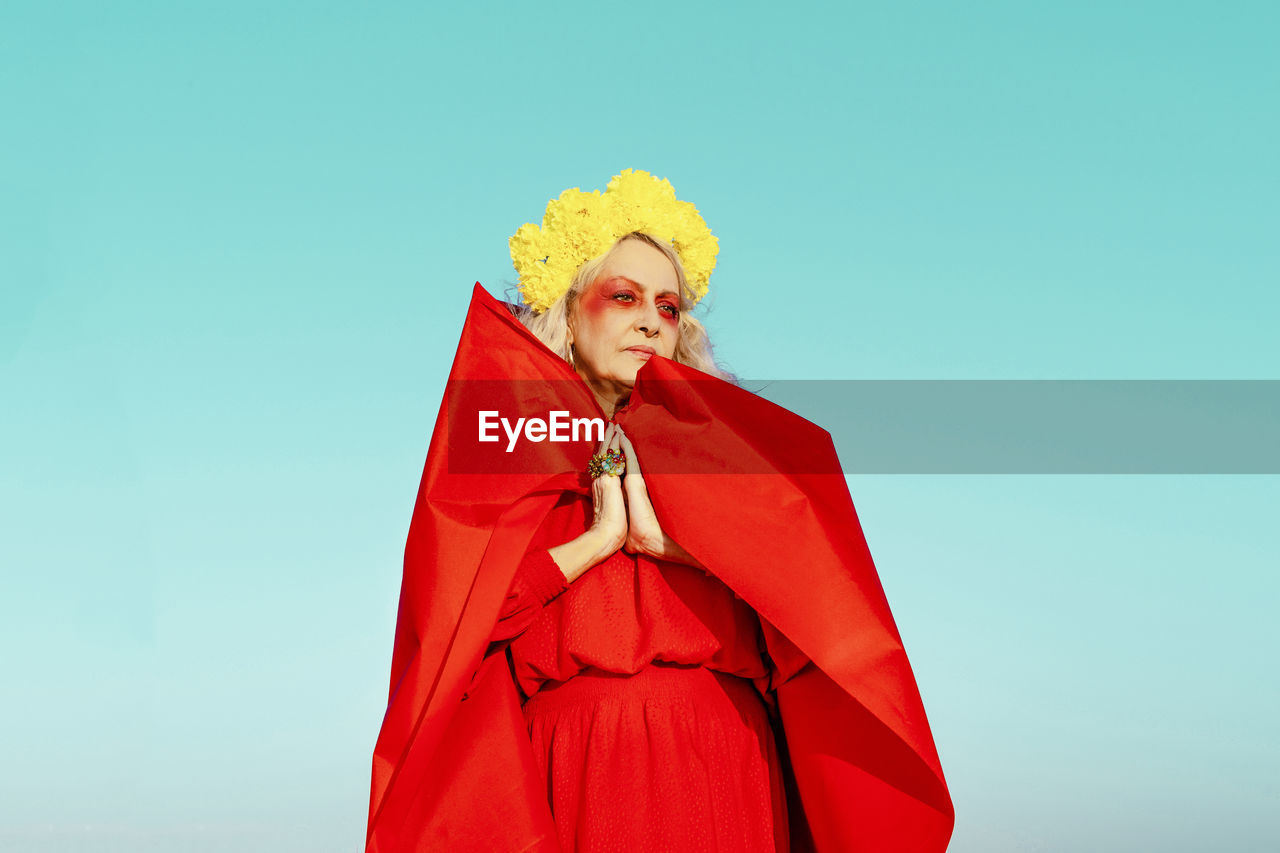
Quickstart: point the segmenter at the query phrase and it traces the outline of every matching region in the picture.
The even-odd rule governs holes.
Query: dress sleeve
[[[546,604],[568,589],[567,579],[548,551],[540,548],[527,553],[519,566],[500,611],[496,625],[491,635],[491,644],[514,639],[524,632],[538,615]]]

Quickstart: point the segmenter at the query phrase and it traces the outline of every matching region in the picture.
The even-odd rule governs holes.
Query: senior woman
[[[368,851],[434,849],[604,851],[944,850],[953,813],[919,698],[826,433],[739,388],[715,362],[706,332],[689,311],[706,292],[717,246],[696,210],[651,174],[624,170],[602,194],[568,190],[549,205],[541,227],[526,225],[510,240],[524,305],[507,307],[477,287],[428,459],[408,544],[388,710],[375,754]],[[594,446],[526,443],[517,462],[470,441],[464,425],[473,410],[493,406],[495,378],[522,384],[504,400],[525,410],[559,410],[608,421]]]

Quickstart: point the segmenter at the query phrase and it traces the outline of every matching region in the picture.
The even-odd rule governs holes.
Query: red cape
[[[614,416],[635,444],[655,510],[669,534],[758,613],[767,632],[779,631],[814,662],[777,688],[776,730],[789,789],[792,851],[944,851],[954,826],[953,808],[918,690],[827,431],[743,389],[658,356],[640,369],[630,402]],[[477,408],[530,417],[562,409],[577,417],[604,417],[585,383],[477,283],[429,450],[407,541],[388,707],[374,752],[367,853],[406,853],[419,850],[558,851],[544,780],[537,773],[517,691],[504,654],[486,654],[502,601],[537,527],[565,489],[588,493],[585,464],[595,444],[522,441],[519,453],[503,453],[507,441],[478,443]]]

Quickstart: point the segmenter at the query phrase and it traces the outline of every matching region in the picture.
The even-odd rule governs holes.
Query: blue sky
[[[744,377],[780,379],[1279,379],[1280,145],[1280,15],[1272,4],[603,4],[15,3],[0,11],[0,599],[4,655],[0,843],[29,851],[353,850],[363,843],[372,748],[384,707],[404,539],[430,432],[473,282],[503,296],[514,282],[506,239],[564,188],[600,189],[623,167],[654,171],[697,205],[721,243],[704,317],[726,365]],[[857,476],[849,485],[919,680],[959,816],[951,851],[1273,850],[1279,845],[1280,689],[1271,673],[1279,647],[1275,476]]]

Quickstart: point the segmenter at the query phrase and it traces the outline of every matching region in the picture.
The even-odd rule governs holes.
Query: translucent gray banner
[[[846,474],[1280,474],[1280,380],[743,380],[740,385],[830,431]]]
[[[696,380],[649,381],[648,402],[678,409],[686,431],[668,438],[680,449],[645,453],[646,436],[637,432],[637,450],[647,470],[654,473],[925,474],[1280,474],[1280,380],[741,380],[739,389],[705,376]],[[470,380],[448,384],[449,471],[470,474],[552,474],[585,468],[600,439],[585,428],[586,418],[604,423],[584,383],[576,378],[561,380]],[[793,446],[805,432],[786,425],[786,414],[741,404],[746,390],[830,432],[839,460],[819,447]],[[702,420],[726,417],[723,431]]]

